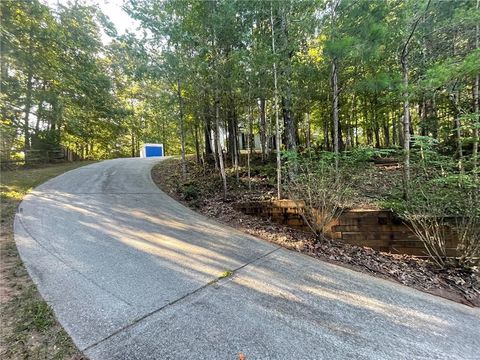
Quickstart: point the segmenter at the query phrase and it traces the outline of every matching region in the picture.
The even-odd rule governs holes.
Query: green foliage
[[[273,147],[274,121],[274,104],[273,64],[277,70],[278,94],[282,127],[295,137],[299,149],[314,145],[326,152],[332,150],[332,62],[338,65],[341,166],[364,166],[371,160],[388,157],[399,158],[400,154],[392,149],[403,145],[402,122],[404,92],[408,91],[415,155],[424,161],[437,161],[436,168],[445,160],[433,152],[442,149],[442,155],[457,156],[459,143],[463,146],[463,163],[467,171],[476,166],[472,155],[478,143],[478,114],[472,105],[473,83],[480,69],[475,26],[480,18],[474,1],[443,2],[432,1],[425,14],[427,1],[341,1],[334,10],[334,2],[285,0],[269,2],[240,1],[188,1],[168,0],[153,4],[148,1],[126,0],[124,8],[146,32],[118,34],[106,14],[82,2],[71,2],[54,7],[45,6],[38,0],[2,1],[2,40],[1,157],[8,158],[23,148],[53,148],[64,144],[87,157],[100,158],[137,155],[143,142],[162,142],[168,154],[179,154],[183,138],[187,153],[198,151],[210,156],[207,137],[212,140],[218,118],[220,136],[227,140],[223,147],[229,160],[235,151],[233,144],[251,127],[255,135],[265,134],[269,147]],[[404,89],[399,55],[408,39],[409,85]],[[266,121],[261,125],[260,102],[265,104]],[[282,136],[282,146],[291,147],[286,136]],[[102,33],[110,37],[108,44],[102,43]],[[408,38],[413,24],[417,24],[416,31]],[[326,162],[329,155],[325,153],[319,158]],[[426,136],[436,140],[431,144]]]
[[[227,271],[222,272],[218,278],[219,280],[222,279],[229,277],[233,275],[233,271],[229,270],[225,270]]]
[[[350,165],[361,164],[372,161],[375,159],[398,156],[398,151],[395,149],[380,149],[369,146],[361,146],[348,151],[342,153],[342,161]]]
[[[439,154],[437,150],[438,142],[430,137],[415,136],[414,141],[412,171],[412,177],[408,183],[409,195],[407,199],[403,198],[402,184],[397,184],[393,186],[387,199],[382,202],[383,206],[393,210],[407,221],[416,235],[424,242],[425,248],[432,260],[442,267],[453,265],[471,266],[476,263],[480,254],[480,182],[477,174],[471,172],[459,171],[455,161],[450,157]],[[452,239],[456,241],[458,257],[455,262],[448,258]]]
[[[188,184],[183,184],[183,188],[182,190],[183,196],[186,201],[193,201],[198,199],[199,195],[199,190],[195,184],[191,183],[186,183]]]
[[[303,201],[305,205],[301,214],[305,222],[319,239],[329,233],[328,225],[342,213],[342,211],[350,206],[353,193],[350,182],[347,167],[341,168],[336,168],[334,156],[328,152],[315,152],[311,151],[306,154],[300,154],[290,151],[283,153],[285,161],[286,172],[285,181],[285,189],[290,199]]]

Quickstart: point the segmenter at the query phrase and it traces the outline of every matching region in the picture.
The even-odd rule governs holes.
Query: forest
[[[325,194],[355,186],[345,175],[365,172],[356,165],[375,160],[398,161],[402,176],[390,185],[391,195],[381,199],[381,205],[401,213],[426,231],[433,226],[430,217],[414,220],[421,212],[449,217],[467,214],[461,237],[476,243],[464,246],[475,253],[480,251],[478,228],[478,175],[480,40],[479,0],[461,1],[413,0],[366,1],[342,0],[276,1],[126,0],[122,8],[139,24],[137,31],[120,35],[106,13],[81,1],[61,2],[54,9],[37,0],[1,2],[1,162],[28,160],[29,153],[67,149],[81,159],[102,159],[138,156],[143,143],[164,143],[166,155],[180,155],[183,178],[186,182],[191,156],[204,166],[209,165],[219,177],[225,198],[229,190],[229,173],[238,179],[247,171],[250,189],[251,161],[273,165],[268,178],[278,197],[304,198],[314,190],[316,201],[325,204]],[[443,265],[446,249],[433,256]]]
[[[0,0],[0,359],[72,359],[128,357],[184,358],[193,354],[205,358],[285,358],[346,357],[415,358],[478,358],[478,313],[480,305],[480,169],[479,146],[480,116],[480,0]],[[140,159],[145,144],[163,144],[165,159]],[[119,26],[123,16],[133,25]]]

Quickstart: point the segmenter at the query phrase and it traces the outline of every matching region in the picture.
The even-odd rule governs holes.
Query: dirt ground
[[[439,269],[429,261],[408,255],[401,255],[379,252],[367,247],[350,245],[341,241],[326,239],[317,242],[312,234],[272,222],[267,219],[247,215],[235,209],[234,205],[247,201],[272,199],[275,192],[267,178],[257,171],[253,171],[252,190],[248,190],[244,171],[240,172],[240,178],[238,184],[233,173],[229,177],[229,191],[227,199],[223,199],[221,181],[216,173],[195,164],[193,160],[189,160],[187,178],[183,180],[179,159],[169,159],[158,164],[152,171],[152,177],[159,187],[171,196],[197,211],[203,214],[248,233],[292,250],[302,252],[319,259],[396,282],[470,306],[480,306],[480,277],[478,271],[469,271],[461,269]]]

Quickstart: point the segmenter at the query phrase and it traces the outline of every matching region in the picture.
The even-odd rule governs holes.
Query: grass
[[[83,359],[84,357],[57,321],[51,308],[41,297],[23,265],[16,248],[13,233],[13,222],[16,210],[23,197],[32,189],[51,178],[78,167],[86,165],[92,162],[77,162],[75,163],[57,164],[39,168],[2,171],[0,179],[0,208],[1,212],[0,251],[1,260],[0,277],[0,324],[0,358],[5,359]]]
[[[233,272],[229,270],[225,270],[227,271],[222,272],[218,278],[219,280],[229,277],[233,275]]]

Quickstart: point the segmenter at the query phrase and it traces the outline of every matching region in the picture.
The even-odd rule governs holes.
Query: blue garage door
[[[163,148],[158,146],[146,146],[146,150],[145,148],[146,153],[146,157],[152,157],[163,156]]]

